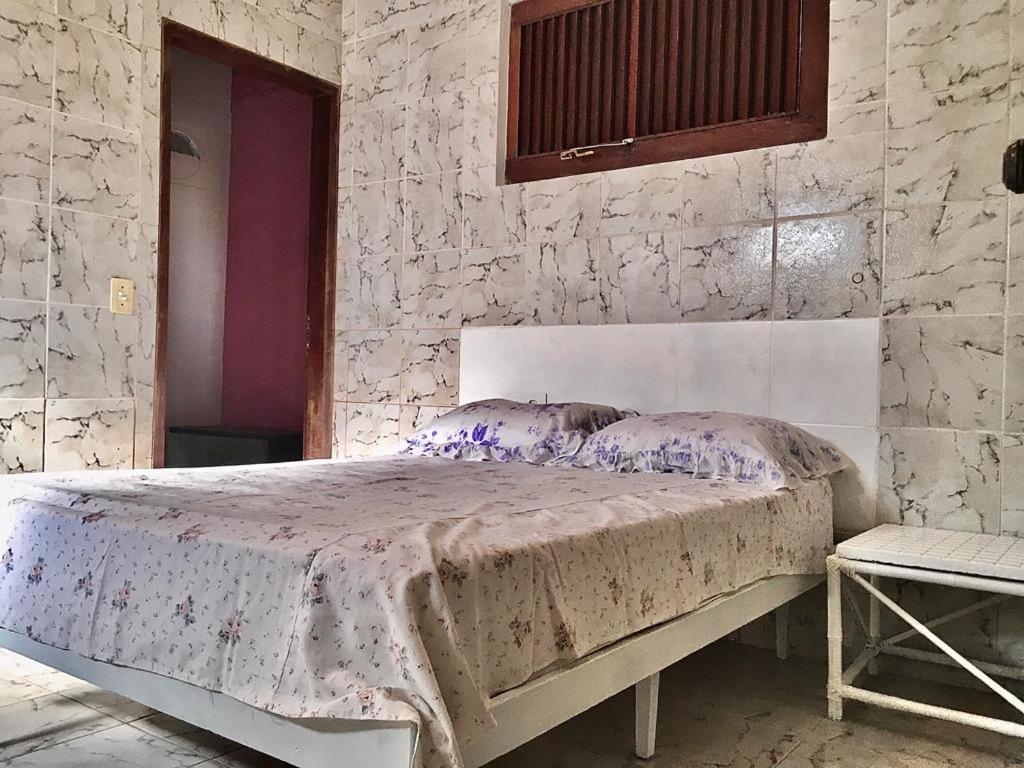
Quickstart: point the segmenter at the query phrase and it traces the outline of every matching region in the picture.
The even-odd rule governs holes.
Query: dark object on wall
[[[165,447],[165,467],[178,468],[224,466],[295,461],[303,459],[303,432],[252,428],[212,427],[170,427],[167,431]]]
[[[1010,144],[1004,154],[1003,161],[1003,181],[1009,191],[1016,194],[1024,194],[1024,139],[1019,139]]]
[[[827,131],[829,0],[525,0],[511,9],[506,178],[511,183],[726,153],[824,138]]]

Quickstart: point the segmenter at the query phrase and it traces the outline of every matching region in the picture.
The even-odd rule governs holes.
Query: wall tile
[[[682,230],[680,241],[680,304],[683,321],[707,321],[769,319],[771,314],[773,228],[769,226],[733,226],[727,227]]]
[[[775,319],[820,319],[866,317],[877,317],[879,313],[882,264],[882,213],[868,213],[855,215],[781,222],[778,227],[775,308]]]
[[[140,180],[139,220],[146,224],[155,225],[159,223],[159,198],[160,194],[159,181],[160,154],[159,141],[149,136],[143,136],[141,141],[140,160],[141,169]]]
[[[604,175],[601,233],[608,236],[674,229],[680,225],[681,187],[681,168],[679,163],[668,163],[621,171],[610,172]]]
[[[0,98],[0,196],[42,203],[48,202],[50,176],[51,112],[47,110]]]
[[[465,120],[464,99],[462,93],[447,93],[421,100],[409,106],[409,119],[407,159],[407,170],[410,175],[430,174],[460,169],[465,148]]]
[[[1024,2],[1020,0],[1010,0],[1011,12],[1011,77],[1018,78],[1024,76]]]
[[[402,361],[401,335],[399,331],[349,331],[348,382],[348,400],[366,403],[379,403],[397,400],[399,396],[399,379]]]
[[[1012,315],[1007,318],[1006,341],[1006,361],[1003,429],[1008,432],[1024,433],[1024,315]]]
[[[13,201],[0,200],[0,298],[42,300],[46,298],[49,211],[48,207]]]
[[[52,218],[51,301],[107,307],[109,303],[110,289],[109,282],[112,277],[129,278],[138,281],[143,272],[142,256],[148,257],[150,252],[142,238],[139,224],[127,220],[64,210],[55,210]]]
[[[347,410],[348,406],[346,402],[333,402],[333,409],[332,442],[332,458],[338,459],[346,456],[346,444]]]
[[[458,175],[465,216],[463,231],[463,242],[466,247],[481,247],[514,244],[526,241],[526,214],[524,204],[525,185],[518,184],[496,185],[496,168],[484,167],[464,171]]]
[[[884,133],[848,136],[781,148],[778,155],[778,208],[780,217],[820,213],[845,212],[880,208],[883,198],[884,158]]]
[[[476,249],[464,251],[462,258],[463,324],[469,326],[517,325],[524,322],[526,313],[524,305],[528,253],[533,247],[521,246]]]
[[[40,399],[0,399],[0,475],[41,471],[43,467],[43,451],[44,401]]]
[[[352,168],[353,182],[357,184],[399,179],[405,176],[406,108],[402,105],[352,115],[351,139],[348,144]]]
[[[341,223],[341,240],[344,257],[349,258],[385,255],[402,252],[404,232],[404,182],[399,180],[352,187],[348,207],[342,206]]]
[[[139,206],[139,136],[122,130],[63,115],[55,115],[53,147],[53,203],[59,206],[128,218],[136,218]]]
[[[467,16],[460,3],[456,3],[453,12],[422,25],[410,27],[407,32],[409,47],[408,72],[408,95],[410,99],[420,99],[431,96],[463,90],[466,86],[467,26]]]
[[[1009,33],[1010,17],[1008,0],[975,0],[965,3],[960,0],[931,0],[924,2],[901,0],[890,4],[889,43],[889,90],[895,96],[913,93],[938,91],[965,85],[1005,82],[1009,75]]]
[[[993,314],[1003,312],[1006,275],[1006,203],[1002,200],[922,207],[904,211],[895,211],[887,213],[884,312],[889,315],[901,314],[924,315],[945,313],[968,314]]]
[[[401,381],[401,403],[443,406],[455,406],[458,402],[459,351],[459,332],[450,330],[425,330],[421,331],[406,331],[402,332],[403,358]]]
[[[339,125],[338,186],[342,188],[351,186],[355,183],[354,179],[353,156],[353,144],[358,138],[354,132],[355,114],[343,107],[341,112]]]
[[[133,316],[114,315],[105,309],[57,304],[50,304],[46,396],[53,398],[103,398],[132,396],[132,359],[138,332],[138,322]]]
[[[880,0],[832,0],[829,66],[829,100],[833,105],[869,102],[884,98],[886,93],[886,45],[887,3]]]
[[[449,407],[410,405],[401,405],[400,412],[399,434],[402,439],[409,437],[419,430],[427,426],[432,422],[449,411]]]
[[[829,110],[828,121],[828,135],[832,138],[884,131],[886,127],[886,101],[876,101],[835,107]]]
[[[467,91],[463,94],[465,119],[464,136],[465,149],[462,164],[463,168],[473,168],[496,165],[498,159],[497,140],[498,128],[497,85],[489,84]]]
[[[341,291],[347,314],[346,328],[354,330],[375,329],[388,329],[398,327],[402,320],[399,287],[402,268],[402,256],[397,253],[385,256],[371,256],[348,259],[342,263],[343,281]]]
[[[598,260],[600,245],[599,239],[578,239],[564,242],[533,245],[527,249],[526,266],[526,302],[527,322],[539,325],[595,325],[602,322],[603,316],[599,292]]]
[[[118,37],[71,22],[62,21],[56,40],[55,106],[60,111],[80,117],[131,130],[140,130],[142,117],[141,96],[142,55],[139,48]]]
[[[52,90],[54,63],[53,58],[54,42],[57,19],[52,14],[29,6],[7,0],[0,7],[0,95],[42,107],[50,107],[52,100]]]
[[[142,37],[142,25],[143,4],[136,0],[57,0],[57,11],[60,16],[75,21],[88,24],[93,27],[136,41]]]
[[[1001,153],[992,149],[1004,147],[1007,134],[1007,85],[965,88],[942,93],[903,97],[890,102],[886,149],[887,185],[887,205],[894,207],[934,204],[950,201],[981,200],[1006,194],[1001,182]]]
[[[408,86],[408,47],[405,30],[397,30],[358,41],[353,57],[352,76],[353,97],[357,106],[362,109],[375,109],[394,105],[405,100]]]
[[[1002,450],[1003,468],[1002,487],[1001,533],[1024,537],[1024,434],[1008,434],[1003,437]]]
[[[358,33],[364,35],[373,35],[413,25],[419,25],[448,13],[462,6],[462,0],[448,0],[444,2],[421,2],[417,0],[354,0],[355,12],[355,23]]]
[[[683,226],[703,226],[769,219],[775,216],[775,193],[776,171],[774,150],[756,150],[756,151],[705,158],[685,162],[682,166],[682,199],[681,222]]]
[[[595,237],[600,233],[602,180],[600,175],[583,175],[535,182],[524,185],[525,196],[527,240],[531,242],[555,243],[575,238]]]
[[[276,11],[300,26],[326,38],[341,40],[344,6],[354,4],[341,0],[272,0],[272,5]]]
[[[1003,319],[1000,315],[979,317],[886,319],[883,323],[880,423],[884,426],[924,427],[1000,430],[1003,381]]]
[[[1007,307],[1011,313],[1024,313],[1024,197],[1017,195],[1011,195],[1009,199],[1009,256],[1007,292]]]
[[[409,178],[405,183],[405,251],[409,252],[451,249],[461,247],[463,240],[463,205],[460,190],[460,173],[444,173],[434,175]]]
[[[348,403],[346,430],[346,455],[350,457],[375,456],[382,456],[394,454],[398,447],[400,410],[398,405],[353,403]]]
[[[882,433],[880,442],[879,499],[879,521],[883,522],[991,533],[999,532],[999,510],[1001,450],[999,435],[945,430],[889,430]]]
[[[500,3],[495,0],[468,0],[467,42],[467,79],[472,86],[497,83],[499,74],[499,52],[501,48],[501,34]]]
[[[148,469],[153,467],[153,406],[152,387],[137,385],[134,403],[133,467],[137,469]]]
[[[133,401],[129,399],[62,399],[46,401],[45,469],[49,471],[67,471],[89,469],[120,469],[131,468],[133,461],[133,438],[134,418]]]
[[[0,398],[38,398],[43,396],[45,373],[46,324],[46,306],[42,302],[7,300],[0,300]]]
[[[334,337],[333,401],[346,401],[348,396],[348,369],[349,347],[349,332],[345,330],[336,330]],[[335,414],[336,418],[338,413],[336,408]]]
[[[284,64],[304,70],[326,81],[337,84],[341,82],[341,73],[344,54],[342,45],[336,41],[300,27],[298,31],[297,46],[293,55],[288,47],[285,48]]]
[[[601,239],[599,259],[600,295],[604,322],[609,323],[653,323],[678,321],[679,315],[679,232],[628,235]]]
[[[456,328],[461,325],[461,298],[462,292],[460,251],[455,250],[407,255],[402,268],[401,299],[402,327],[409,329]]]

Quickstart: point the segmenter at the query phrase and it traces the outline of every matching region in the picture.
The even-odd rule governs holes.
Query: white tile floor
[[[769,652],[720,643],[669,669],[663,676],[658,755],[648,762],[631,757],[632,695],[627,691],[494,763],[491,768],[716,768],[1005,768],[1024,765],[1024,741],[850,704],[846,721],[836,724],[824,719],[823,664],[797,658],[780,663]],[[0,651],[0,765],[15,768],[180,768],[203,765],[209,768],[284,768],[282,764],[246,750],[233,743],[28,661]],[[924,698],[938,704],[954,702],[989,715],[1009,716],[992,697],[963,689],[922,683],[898,677],[879,683],[881,689]],[[339,765],[343,768],[374,768]]]

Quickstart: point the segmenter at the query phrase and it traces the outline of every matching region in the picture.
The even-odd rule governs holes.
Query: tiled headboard
[[[491,397],[544,401],[575,400],[605,403],[650,413],[677,410],[727,410],[771,416],[793,422],[834,442],[857,466],[837,483],[836,528],[842,531],[863,530],[875,524],[877,485],[879,358],[878,319],[833,321],[742,322],[638,325],[467,328],[462,331],[460,385],[461,403]]]

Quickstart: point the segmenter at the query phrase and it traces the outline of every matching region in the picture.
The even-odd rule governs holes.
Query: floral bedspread
[[[832,541],[831,490],[827,481],[810,482],[793,491],[770,491],[736,483],[695,480],[676,475],[622,475],[520,464],[466,463],[434,458],[399,457],[382,460],[304,463],[243,468],[42,475],[0,483],[0,626],[88,657],[154,672],[232,696],[248,704],[289,717],[330,717],[409,721],[420,725],[419,758],[425,766],[461,766],[460,748],[494,724],[487,707],[489,696],[521,684],[554,663],[577,658],[622,637],[689,611],[707,599],[772,575],[821,572]]]

